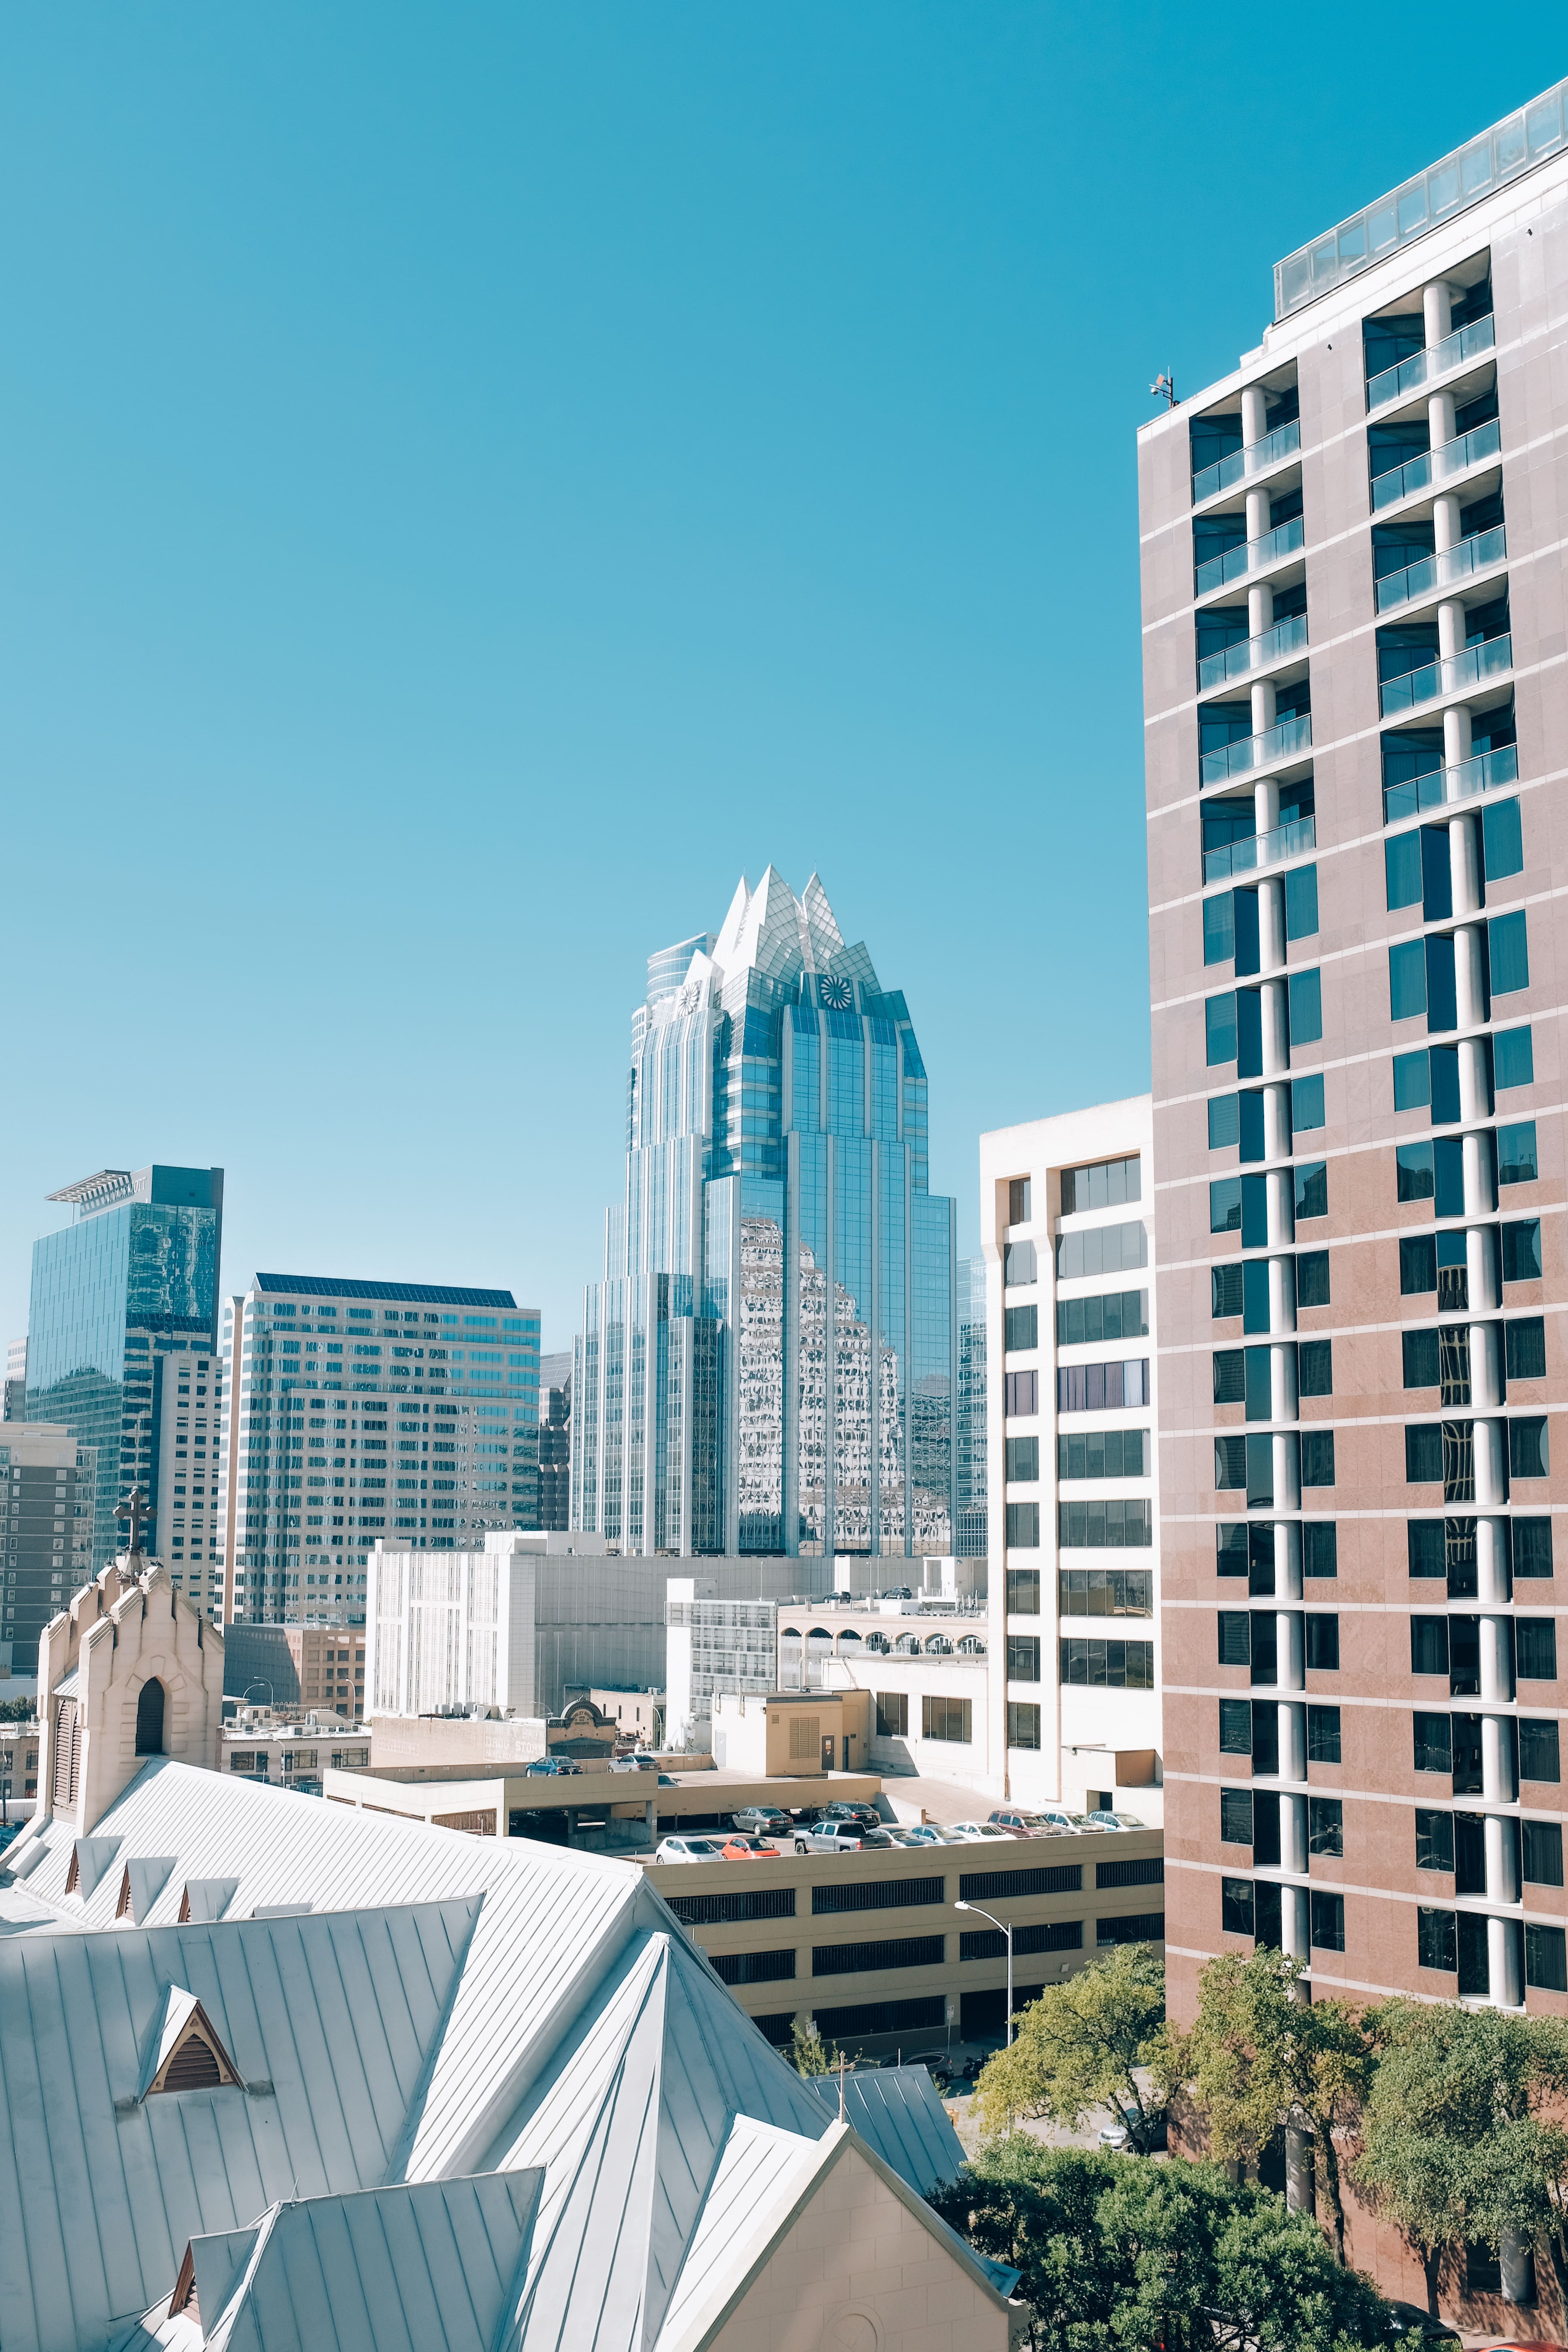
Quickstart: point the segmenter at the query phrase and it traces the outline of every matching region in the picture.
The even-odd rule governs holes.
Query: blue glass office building
[[[742,879],[720,934],[702,933],[649,957],[647,997],[635,1014],[627,1084],[626,1193],[607,1215],[605,1280],[589,1286],[574,1362],[572,1523],[632,1552],[913,1555],[952,1551],[955,1465],[956,1301],[953,1202],[928,1192],[928,1080],[902,992],[883,991],[864,945],[847,946],[815,874],[799,899],[771,866],[753,893]]]
[[[161,1466],[158,1459],[163,1368],[171,1355],[216,1350],[224,1171],[154,1165],[138,1171],[103,1171],[47,1197],[73,1206],[74,1223],[37,1241],[33,1251],[26,1391],[27,1421],[63,1423],[79,1443],[98,1448],[91,1569],[94,1573],[124,1546],[114,1507],[138,1478],[155,1504]]]

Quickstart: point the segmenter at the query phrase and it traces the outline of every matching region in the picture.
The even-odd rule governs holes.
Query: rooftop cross
[[[127,1554],[129,1559],[134,1559],[140,1553],[142,1530],[147,1512],[148,1497],[139,1485],[133,1485],[127,1497],[116,1507],[114,1515],[117,1519],[128,1523],[128,1537]]]

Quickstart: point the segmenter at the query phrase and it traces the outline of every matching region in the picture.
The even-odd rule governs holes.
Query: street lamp
[[[1007,1962],[1005,2042],[1009,2047],[1013,2038],[1013,2000],[1014,1986],[1013,1965],[1013,1927],[1006,1922],[966,1901],[959,1900],[954,1906],[958,1911],[973,1913],[985,1918],[1005,1936]]]

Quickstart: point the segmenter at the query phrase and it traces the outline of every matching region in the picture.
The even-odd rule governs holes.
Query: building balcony
[[[1401,609],[1446,590],[1506,560],[1506,527],[1500,525],[1461,541],[1457,546],[1383,577],[1376,583],[1376,603],[1379,614]]]
[[[1303,519],[1297,515],[1255,541],[1247,541],[1194,567],[1194,594],[1198,599],[1233,583],[1260,573],[1301,549],[1304,542]]]
[[[1198,662],[1198,685],[1200,693],[1213,692],[1232,680],[1271,669],[1306,648],[1308,641],[1307,615],[1292,615],[1259,635],[1237,643]]]
[[[1373,478],[1371,486],[1372,509],[1375,514],[1424,489],[1433,488],[1467,472],[1488,458],[1498,457],[1500,451],[1500,420],[1493,418],[1435,450],[1421,454],[1400,466]]]
[[[1311,747],[1311,719],[1310,711],[1290,716],[1264,732],[1242,738],[1201,757],[1201,782],[1206,786],[1261,772],[1287,762]]]
[[[1437,769],[1409,782],[1384,788],[1384,824],[1392,824],[1432,808],[1447,805],[1518,782],[1518,747],[1508,745],[1449,767]]]
[[[1380,709],[1384,718],[1470,691],[1512,668],[1511,635],[1507,634],[1467,648],[1462,654],[1429,662],[1405,674],[1382,682],[1380,688]]]
[[[1193,478],[1192,503],[1195,508],[1244,482],[1252,482],[1300,453],[1300,419],[1292,419],[1261,439],[1198,471]]]
[[[1204,853],[1204,880],[1206,885],[1286,862],[1315,848],[1315,816],[1309,814],[1289,822],[1263,835],[1248,837]]]
[[[1495,320],[1489,315],[1457,331],[1438,344],[1412,354],[1408,359],[1370,379],[1366,390],[1368,415],[1419,391],[1435,389],[1495,347]]]

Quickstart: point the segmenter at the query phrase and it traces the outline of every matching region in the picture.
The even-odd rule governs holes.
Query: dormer
[[[163,2011],[149,2039],[137,2093],[138,2101],[167,2094],[228,2087],[243,2088],[242,2079],[197,1997],[186,1989],[171,1983],[166,1989]]]

